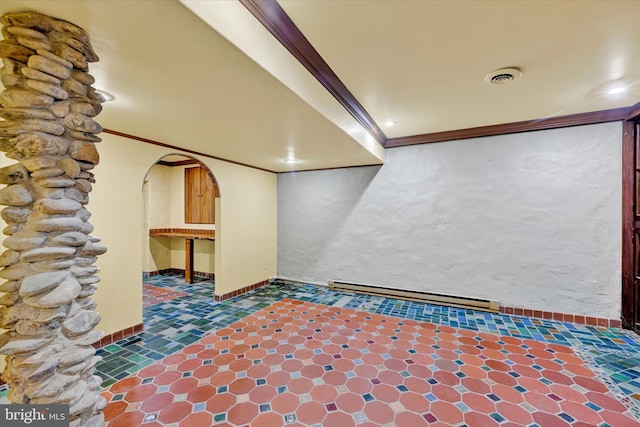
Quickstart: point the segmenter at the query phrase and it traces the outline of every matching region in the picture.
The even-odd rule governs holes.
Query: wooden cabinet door
[[[200,224],[215,224],[215,219],[214,201],[216,194],[215,185],[211,177],[206,169],[202,167],[185,168],[184,182],[185,184],[185,223]]]

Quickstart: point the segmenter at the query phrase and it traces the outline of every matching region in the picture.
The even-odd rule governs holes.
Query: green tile
[[[103,381],[103,383],[101,385],[102,388],[106,388],[110,386],[116,382],[116,380],[111,378],[110,379]]]

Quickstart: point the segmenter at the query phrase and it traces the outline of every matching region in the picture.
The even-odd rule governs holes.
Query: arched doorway
[[[142,188],[143,192],[143,264],[142,268],[144,280],[143,301],[145,307],[173,298],[181,297],[188,289],[182,285],[205,281],[211,284],[210,298],[213,298],[213,289],[215,277],[215,242],[217,205],[220,195],[218,183],[210,169],[200,161],[192,157],[174,154],[163,157],[150,167],[145,177]],[[171,280],[164,280],[153,276],[171,277]],[[162,286],[155,286],[150,282],[159,282]],[[173,283],[179,290],[171,290]]]

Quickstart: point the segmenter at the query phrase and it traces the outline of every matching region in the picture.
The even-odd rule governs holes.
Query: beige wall
[[[143,219],[144,223],[141,231],[143,264],[142,271],[148,272],[171,268],[171,252],[170,239],[166,238],[150,238],[147,231],[151,228],[162,228],[170,226],[170,212],[168,209],[170,202],[170,194],[167,190],[170,185],[170,168],[158,165],[155,165],[150,168],[144,181],[143,192]]]
[[[176,152],[168,149],[107,134],[102,134],[104,141],[98,145],[102,163],[95,169],[96,181],[88,208],[93,214],[94,234],[102,238],[109,251],[98,259],[102,280],[95,298],[103,318],[98,327],[108,333],[114,332],[142,322],[142,277],[143,197],[142,184],[149,168],[162,157]],[[220,187],[222,197],[218,202],[215,250],[216,282],[216,294],[223,294],[276,276],[276,206],[277,178],[274,174],[206,158],[197,158],[212,170]]]
[[[103,142],[97,145],[102,160],[95,170],[97,181],[91,194],[88,208],[93,214],[91,221],[95,227],[94,235],[100,237],[109,251],[97,259],[100,281],[95,297],[102,320],[98,327],[107,334],[121,330],[142,322],[142,284],[144,220],[143,181],[150,168],[162,157],[177,152],[165,148],[103,133]],[[215,262],[209,257],[195,257],[196,270],[216,267],[216,293],[221,295],[276,276],[276,235],[277,175],[213,159],[197,158],[211,169],[219,185],[222,198],[216,200],[217,234],[215,244]],[[15,162],[0,155],[0,167]],[[206,254],[205,242],[198,242],[197,249],[201,254]],[[175,258],[184,264],[184,256],[176,247]],[[177,263],[174,268],[184,268]]]

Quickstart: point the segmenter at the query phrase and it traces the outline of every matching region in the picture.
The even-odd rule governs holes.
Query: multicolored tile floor
[[[534,426],[640,426],[639,337],[627,331],[465,310],[333,291],[326,288],[279,281],[235,299],[217,303],[212,300],[213,282],[201,280],[189,285],[179,276],[146,277],[145,284],[190,295],[181,297],[167,292],[165,299],[145,309],[145,332],[100,350],[105,360],[98,368],[105,378],[105,395],[110,403],[105,413],[110,427],[140,425],[200,426],[219,425],[251,426],[308,425],[328,426],[371,425]]]
[[[640,419],[640,338],[628,331],[458,309],[333,291],[323,287],[281,281],[225,302],[213,302],[213,283],[204,279],[188,285],[181,276],[166,275],[145,277],[145,332],[98,350],[104,359],[98,367],[109,404],[105,412],[109,426],[294,426],[406,426],[420,425],[485,426],[637,426]]]

